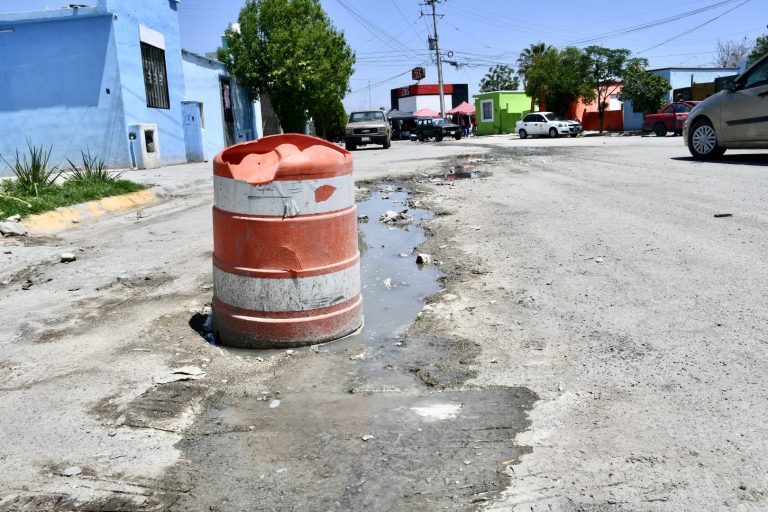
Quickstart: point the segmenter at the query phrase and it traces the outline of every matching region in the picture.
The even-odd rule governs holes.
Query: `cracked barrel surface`
[[[213,326],[221,345],[246,348],[278,348],[308,345],[334,340],[354,332],[362,325],[362,303],[352,157],[349,152],[323,140],[298,134],[272,136],[230,147],[216,155],[214,162],[213,253]]]

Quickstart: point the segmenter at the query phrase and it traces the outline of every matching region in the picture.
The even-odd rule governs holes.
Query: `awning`
[[[418,117],[432,117],[436,118],[440,117],[440,113],[434,110],[427,108],[423,108],[413,113],[413,116]]]
[[[451,114],[472,115],[476,113],[475,106],[469,104],[465,101],[464,101],[454,108],[448,111],[447,114]]]
[[[391,120],[414,119],[414,115],[399,111],[400,110],[392,110],[387,113],[387,118]]]

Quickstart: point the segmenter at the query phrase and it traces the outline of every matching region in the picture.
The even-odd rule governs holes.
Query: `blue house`
[[[736,74],[739,72],[738,68],[707,68],[696,67],[692,68],[664,68],[649,70],[653,73],[666,79],[671,84],[671,89],[667,95],[666,102],[673,102],[674,90],[684,88],[691,87],[695,84],[709,83],[714,81],[715,79]],[[630,131],[642,129],[643,121],[643,112],[635,112],[631,100],[624,101],[624,130]]]
[[[258,137],[254,103],[227,73],[222,64],[182,50],[180,41],[177,0],[96,0],[96,6],[73,5],[62,9],[0,15],[0,128],[0,154],[8,159],[26,150],[27,142],[53,148],[51,162],[57,164],[79,160],[81,149],[105,159],[111,167],[148,167],[206,160],[228,145]]]

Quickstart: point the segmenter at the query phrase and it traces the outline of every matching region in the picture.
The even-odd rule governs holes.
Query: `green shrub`
[[[96,156],[92,156],[89,150],[81,151],[82,165],[78,166],[68,159],[70,170],[67,177],[67,181],[88,182],[114,182],[118,180],[124,171],[108,171],[105,160]]]
[[[38,196],[40,191],[53,185],[62,173],[57,167],[48,168],[48,164],[50,156],[52,150],[52,146],[46,150],[43,146],[34,146],[27,138],[28,154],[20,155],[17,148],[13,163],[8,162],[4,157],[0,157],[7,166],[10,167],[16,179],[15,188],[22,191],[26,194]]]

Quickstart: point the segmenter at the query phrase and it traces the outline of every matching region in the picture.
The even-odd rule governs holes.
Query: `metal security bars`
[[[165,58],[165,52],[163,50],[142,42],[141,48],[147,104],[148,107],[155,108],[169,109],[170,107]]]

